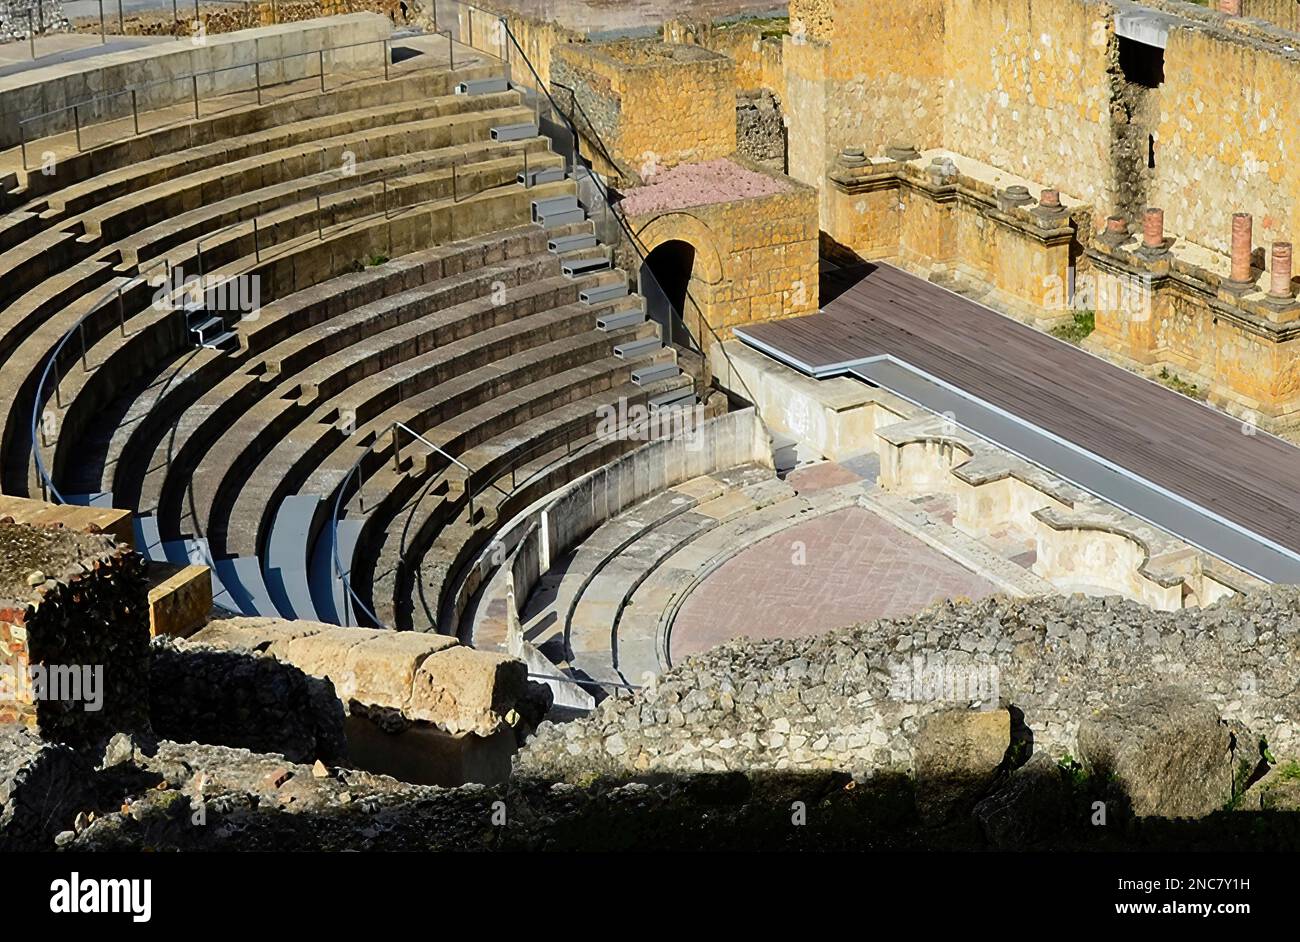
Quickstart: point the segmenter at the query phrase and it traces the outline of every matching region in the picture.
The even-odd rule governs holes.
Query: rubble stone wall
[[[80,748],[96,746],[118,731],[148,730],[149,618],[146,563],[134,550],[117,545],[111,536],[77,533],[68,529],[0,523],[0,644],[0,665],[4,670],[4,698],[0,702],[0,720],[20,721],[35,728],[43,738]]]

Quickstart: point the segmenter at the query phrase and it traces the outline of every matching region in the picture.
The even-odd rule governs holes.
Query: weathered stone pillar
[[[1233,213],[1232,219],[1230,280],[1238,286],[1251,285],[1252,220],[1250,213]]]
[[[1104,229],[1098,238],[1102,242],[1113,247],[1117,247],[1127,241],[1129,237],[1126,220],[1122,215],[1110,215],[1106,220]]]
[[[1146,209],[1143,218],[1143,246],[1154,249],[1162,248],[1164,244],[1163,219],[1163,212],[1161,208],[1152,207]]]
[[[1288,242],[1275,242],[1272,246],[1270,264],[1270,285],[1269,294],[1271,298],[1279,300],[1290,301],[1292,297],[1291,281],[1292,277],[1292,244]]]

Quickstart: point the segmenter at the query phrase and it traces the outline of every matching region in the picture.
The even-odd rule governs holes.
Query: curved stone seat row
[[[451,241],[449,234],[458,229],[466,235],[496,229],[495,220],[521,217],[531,197],[522,187],[503,185],[518,172],[519,161],[492,161],[483,174],[484,183],[502,184],[459,201],[448,195],[445,178],[428,191],[436,200],[386,218],[373,192],[336,207],[335,218],[346,217],[329,231],[317,233],[313,208],[291,209],[258,234],[244,226],[221,234],[202,246],[201,263],[193,254],[174,258],[174,271],[200,266],[216,285],[230,278],[231,291],[256,287],[262,303],[304,286],[320,283],[363,264],[366,258],[399,254],[417,245]],[[66,348],[57,397],[51,396],[45,407],[55,413],[58,426],[78,438],[100,405],[143,375],[151,375],[192,346],[186,331],[185,289],[171,292],[170,303],[156,303],[157,287],[139,282],[123,305],[126,317],[123,329],[116,304],[109,303],[87,328],[92,339],[87,341],[87,369],[80,366],[80,343]],[[69,325],[56,321],[42,327],[25,345],[38,347],[33,360],[42,364]],[[565,182],[540,186],[537,191],[565,192]],[[28,486],[39,486],[33,467]],[[255,243],[259,237],[268,240],[263,251]],[[56,456],[53,466],[59,474],[62,466]],[[260,321],[261,310],[249,314]],[[20,433],[24,410],[19,409]]]
[[[666,427],[632,429],[640,439],[628,452],[502,527],[491,549],[468,561],[458,560],[458,577],[442,587],[440,622],[459,622],[461,636],[478,647],[507,651],[553,673],[560,672],[574,679],[551,684],[561,702],[576,705],[574,680],[600,695],[602,686],[640,682],[619,673],[614,633],[623,604],[661,558],[700,537],[733,516],[785,500],[794,492],[774,475],[770,437],[752,409],[707,419],[688,409]]]
[[[214,119],[194,123],[189,141],[173,130],[106,147],[70,164],[83,177],[56,188],[30,181],[30,201],[5,230],[7,287],[4,391],[12,396],[3,420],[4,489],[35,494],[43,485],[31,455],[38,454],[65,497],[133,508],[138,547],[152,558],[213,564],[217,604],[247,614],[354,621],[357,614],[336,576],[340,567],[383,625],[434,630],[461,570],[510,515],[636,447],[634,440],[596,434],[602,414],[692,387],[657,340],[657,331],[581,215],[573,180],[524,184],[531,172],[565,167],[539,136],[495,142],[494,128],[532,123],[517,91],[449,96],[451,76],[404,80],[400,94],[356,88],[315,105],[250,111],[218,138]],[[51,382],[36,390],[36,379],[77,320],[105,297],[59,356]],[[192,297],[184,279],[195,275],[236,295]],[[29,426],[36,405],[42,422],[34,443]]]
[[[6,294],[17,294],[27,281],[36,280],[35,286],[0,311],[0,349],[10,381],[16,373],[28,387],[8,400],[21,406],[17,411],[27,415],[34,368],[45,359],[59,337],[89,309],[104,288],[114,286],[114,268],[131,269],[122,263],[123,245],[116,243],[102,250],[97,259],[82,259],[59,272],[59,257],[52,247],[75,245],[75,254],[63,258],[64,263],[91,250],[83,241],[84,219],[76,218],[70,231],[54,230],[38,233],[0,259],[0,267],[18,255],[29,260],[26,277],[3,279]],[[135,183],[161,176],[174,187],[185,180],[187,171],[205,174],[205,181],[182,191],[162,208],[175,209],[216,195],[259,186],[260,180],[213,160],[211,152],[230,157],[248,151],[263,154],[285,140],[311,141],[312,130],[272,124],[270,129],[240,138],[211,142],[198,156],[191,152],[170,153],[92,178],[83,202],[102,199],[109,190],[103,178],[115,175]],[[320,129],[359,128],[354,145],[364,140],[364,129],[379,124],[384,141],[393,140],[405,146],[426,144],[431,138],[385,127],[383,121],[400,117],[428,130],[430,122],[418,120],[431,111],[461,116],[466,123],[456,133],[467,141],[479,140],[475,149],[461,154],[461,160],[484,158],[502,148],[491,146],[487,135],[494,120],[515,120],[527,111],[489,107],[518,102],[517,92],[482,97],[478,102],[466,96],[445,95],[413,105],[377,105],[356,90],[330,100],[339,105],[363,103],[369,106],[364,115],[330,115],[314,119]],[[242,250],[248,233],[242,230],[223,234],[204,247],[202,263],[186,252],[172,258],[178,267],[188,266],[192,275],[200,265],[210,268],[222,260],[223,252],[232,241]],[[368,194],[370,205],[351,199],[324,199],[325,226],[338,225],[359,213],[377,210],[373,194]],[[403,89],[389,88],[399,100],[420,97],[413,91],[446,93],[457,76],[439,75],[404,80]],[[150,203],[149,193],[129,192],[108,202],[119,205],[118,217],[147,222],[150,215],[141,209]],[[316,224],[314,198],[302,201],[295,215],[300,230],[310,229]],[[418,188],[395,186],[387,205],[400,206],[423,194]],[[12,468],[13,427],[5,427],[6,461]],[[259,241],[283,240],[284,234],[274,230],[278,219],[267,219],[273,231],[260,235]],[[513,152],[540,148],[543,142],[514,142]],[[419,181],[440,191],[447,189],[446,174],[440,179]],[[48,197],[38,207],[53,202],[79,186],[75,184]],[[255,209],[260,198],[270,195],[256,188],[247,195]],[[166,221],[140,230],[147,242],[151,230],[169,228]],[[347,186],[372,177],[372,172],[348,176]],[[283,170],[285,154],[270,150],[270,158]],[[451,127],[444,119],[433,119],[433,124],[441,123],[444,144]],[[23,345],[36,328],[45,335],[33,344]],[[504,179],[516,171],[512,163],[498,168]],[[444,157],[447,162],[455,160],[455,148],[464,146],[457,142]],[[214,227],[228,218],[208,215]],[[11,473],[5,478],[8,489],[16,486]],[[44,215],[57,216],[61,210],[46,208]],[[72,171],[61,165],[58,172],[65,177]],[[292,109],[279,108],[280,114],[293,114]],[[385,152],[401,151],[394,143]],[[192,212],[202,216],[207,210],[200,208]],[[485,109],[496,117],[483,118]],[[558,160],[539,155],[540,161]],[[164,161],[165,169],[153,165]],[[193,228],[184,235],[197,235]],[[372,98],[384,90],[375,89]],[[399,115],[393,107],[405,109]],[[154,249],[162,245],[155,238]]]
[[[33,234],[0,252],[0,303],[7,302],[38,285],[45,276],[111,247],[110,242],[207,202],[215,202],[234,193],[261,188],[265,165],[277,166],[275,173],[302,175],[344,165],[343,151],[352,149],[354,163],[399,152],[409,142],[402,126],[410,124],[424,129],[431,139],[453,142],[457,117],[471,119],[483,110],[500,109],[499,121],[516,121],[529,113],[518,108],[518,93],[505,93],[481,102],[450,94],[443,76],[438,97],[418,102],[376,105],[366,109],[284,124],[191,148],[170,151],[72,183],[77,168],[60,162],[49,177],[64,182],[64,187],[22,208],[37,215],[44,231]],[[187,178],[199,187],[186,187]],[[487,129],[477,128],[484,139]],[[332,148],[336,161],[329,163]]]
[[[400,323],[424,310],[418,305],[398,305],[380,314],[371,307],[422,284],[437,282],[440,290],[457,291],[453,301],[487,293],[498,271],[496,262],[544,249],[544,235],[531,226],[449,246],[420,250],[310,287],[265,304],[258,320],[244,324],[239,336],[239,349],[226,356],[210,355],[199,369],[179,364],[184,381],[170,384],[164,399],[150,407],[150,422],[128,431],[114,443],[113,451],[147,451],[153,455],[146,473],[108,463],[102,485],[138,505],[179,519],[179,509],[163,495],[163,480],[167,467],[193,468],[203,450],[257,402],[275,396],[305,399],[313,380],[305,376],[291,389],[284,386],[317,358],[334,356],[371,332]]]

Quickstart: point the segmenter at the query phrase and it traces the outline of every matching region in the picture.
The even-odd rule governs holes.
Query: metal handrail
[[[42,410],[42,393],[52,371],[56,376],[55,394],[57,406],[62,407],[57,398],[58,391],[57,363],[62,352],[75,333],[81,333],[83,370],[89,371],[83,326],[93,316],[113,297],[117,297],[120,307],[123,293],[128,289],[146,281],[146,275],[161,264],[166,266],[170,283],[170,261],[165,257],[157,260],[140,270],[125,282],[107,291],[96,300],[88,311],[63,335],[55,346],[35,387],[30,425],[31,443],[36,468],[47,501],[61,504],[66,502],[57,488],[41,454],[41,443],[38,437],[39,417]],[[124,314],[120,328],[125,332]]]
[[[393,445],[395,470],[400,471],[400,450],[397,434],[399,428],[464,470],[468,481],[474,473],[469,466],[400,421],[394,421],[382,432],[376,436],[354,463],[340,483],[336,494],[331,521],[331,547],[333,558],[334,574],[342,583],[347,596],[378,626],[386,627],[371,608],[362,600],[352,585],[348,572],[344,571],[339,553],[338,527],[344,496],[352,479],[357,475],[363,462],[374,453],[376,444],[391,434],[393,438]],[[469,504],[471,519],[473,514],[473,495],[469,496]]]
[[[137,83],[123,90],[96,95],[74,104],[53,109],[19,120],[20,144],[24,171],[29,169],[27,157],[27,125],[72,110],[78,141],[78,152],[81,152],[79,108],[129,95],[133,98],[133,120],[135,128],[134,137],[139,135],[138,93],[154,87],[185,82],[191,82],[195,118],[199,118],[198,78],[227,72],[254,69],[255,87],[261,105],[261,89],[303,80],[314,76],[306,76],[263,85],[260,80],[261,66],[291,59],[316,56],[321,64],[320,81],[324,83],[324,57],[326,53],[379,44],[384,47],[384,65],[385,81],[391,78],[389,46],[392,42],[391,36],[380,39],[346,43],[315,50],[254,59],[250,62],[198,71],[176,77]],[[107,123],[120,118],[104,118],[100,123]],[[231,90],[215,97],[238,93]]]
[[[346,593],[376,625],[383,625],[373,611],[362,601],[352,585],[348,574],[344,573],[338,553],[338,528],[343,497],[352,478],[359,470],[362,462],[372,451],[374,446],[373,441],[345,477],[336,497],[331,523],[335,573],[342,582]],[[574,165],[577,166],[577,144],[580,136],[573,118],[561,108],[510,28],[505,17],[495,14],[490,14],[496,17],[510,43],[533,77],[539,91],[547,97],[556,113],[563,118],[574,138]],[[611,212],[643,266],[647,259],[643,248],[616,204],[610,198],[608,186],[598,175],[593,172],[588,175],[596,182],[596,190],[605,204],[606,211]],[[720,338],[702,315],[698,320],[716,341],[718,350],[731,367],[731,373],[743,386],[753,402],[758,402],[747,384],[722,346]],[[608,155],[608,150],[592,124],[591,135],[612,166],[618,166]],[[472,489],[469,484],[472,480],[472,472],[467,469],[467,493],[470,497],[470,519],[473,520]],[[454,4],[484,13],[489,12],[458,0],[450,0]],[[575,95],[573,100],[576,107],[582,108]],[[583,114],[590,126],[590,120],[583,109]],[[489,485],[485,484],[477,493],[481,493]],[[700,310],[698,303],[691,298],[692,303]],[[548,444],[554,446],[553,441],[538,444]],[[449,28],[448,34],[450,42],[451,32]]]

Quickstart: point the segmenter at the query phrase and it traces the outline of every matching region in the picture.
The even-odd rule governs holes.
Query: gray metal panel
[[[293,495],[283,501],[275,517],[264,562],[266,586],[274,602],[285,618],[318,620],[307,575],[307,563],[311,530],[320,499],[314,495]]]

